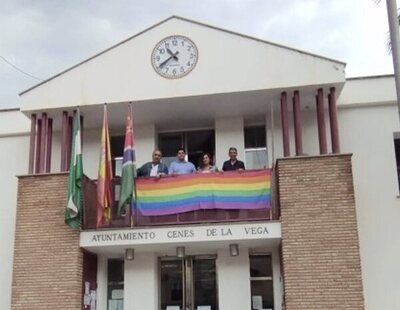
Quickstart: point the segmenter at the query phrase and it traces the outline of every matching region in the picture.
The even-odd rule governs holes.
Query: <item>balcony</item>
[[[224,222],[240,222],[274,220],[279,219],[279,211],[275,202],[273,175],[272,169],[264,169],[262,170],[249,170],[242,172],[231,172],[211,174],[198,174],[178,176],[171,176],[160,178],[137,178],[136,183],[137,195],[136,204],[130,208],[126,208],[125,214],[118,216],[117,211],[118,201],[114,201],[111,212],[112,217],[109,223],[100,227],[108,229],[112,228],[143,227],[166,225],[219,223]],[[83,229],[97,229],[97,221],[96,182],[92,180],[86,180],[84,188],[84,212]],[[113,179],[113,196],[118,197],[120,179]],[[154,199],[158,202],[156,206],[147,202]],[[170,193],[174,192],[184,196],[177,198]],[[178,204],[186,204],[183,208],[175,209]],[[190,206],[183,201],[190,201]],[[255,184],[252,189],[251,183]]]

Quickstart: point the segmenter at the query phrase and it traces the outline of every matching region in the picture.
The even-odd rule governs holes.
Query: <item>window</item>
[[[199,163],[200,158],[203,152],[207,152],[214,156],[215,148],[215,137],[214,130],[198,130],[194,131],[191,131],[175,133],[163,133],[159,135],[159,147],[163,155],[163,163],[168,166],[172,161],[176,160],[177,150],[180,148],[184,148],[187,154],[187,160],[193,163],[197,167]]]
[[[124,281],[124,260],[120,259],[109,259],[108,262],[108,291],[107,289],[108,309],[114,309],[123,310]]]
[[[111,156],[112,162],[113,178],[121,177],[122,171],[123,154],[124,150],[125,137],[123,134],[118,136],[111,136],[110,139]],[[119,198],[120,190],[120,186],[118,181],[113,180],[111,184],[111,189],[114,200],[114,204],[111,210],[112,214],[111,216],[113,220],[122,217],[117,214],[118,207],[117,209],[115,202],[118,202]],[[126,214],[121,214],[123,218]]]
[[[274,309],[273,292],[272,267],[272,259],[271,254],[250,254],[250,281],[251,287],[252,305],[252,309]]]
[[[245,144],[245,149],[246,169],[262,169],[268,167],[268,162],[266,144],[266,129],[264,124],[259,126],[250,126],[244,128]]]
[[[122,169],[123,149],[124,151],[125,136],[121,135],[122,136],[111,136],[110,139],[111,156],[113,165],[113,170],[114,176],[121,176]]]
[[[394,133],[394,142],[396,161],[397,173],[398,179],[398,183],[399,189],[400,191],[400,133]]]
[[[160,134],[159,139],[159,147],[162,153],[163,157],[162,159],[163,163],[169,166],[171,162],[175,160],[176,159],[177,151],[179,148],[184,147],[184,138],[182,134],[178,133],[171,133],[166,134]]]

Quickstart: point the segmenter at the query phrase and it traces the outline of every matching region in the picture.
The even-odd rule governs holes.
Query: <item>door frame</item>
[[[182,303],[183,301],[182,310],[194,310],[194,291],[193,260],[202,260],[210,259],[214,260],[215,264],[215,270],[216,292],[216,299],[217,309],[219,309],[218,279],[217,266],[216,260],[218,259],[217,255],[205,254],[207,255],[188,255],[182,258],[175,256],[162,256],[158,257],[158,309],[162,310],[161,309],[161,261],[182,261],[182,280],[183,290]]]

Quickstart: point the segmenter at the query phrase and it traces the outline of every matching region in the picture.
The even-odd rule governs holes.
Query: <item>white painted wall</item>
[[[393,75],[384,75],[386,76],[369,77],[365,77],[348,79],[338,100],[338,106],[350,105],[354,106],[361,105],[380,104],[385,103],[393,103],[396,97],[395,83]]]
[[[147,124],[135,126],[135,144],[136,164],[138,168],[145,163],[152,160],[152,153],[156,146],[156,133],[154,124]]]
[[[222,169],[223,162],[229,159],[228,154],[229,147],[236,147],[238,151],[238,159],[245,161],[244,140],[244,129],[243,118],[237,117],[239,118],[235,118],[215,119],[215,127],[216,159],[216,163],[219,169]]]
[[[51,163],[51,167],[50,171],[53,172],[60,172],[61,164],[61,132],[57,131],[53,131],[52,136],[52,146]]]
[[[10,309],[11,297],[11,288],[13,261],[16,210],[17,196],[17,175],[26,174],[28,169],[29,140],[29,136],[18,136],[14,137],[4,137],[0,138],[0,150],[4,150],[0,154],[0,169],[1,173],[0,184],[1,191],[0,200],[0,235],[2,236],[0,244],[0,309]]]
[[[89,178],[94,179],[98,179],[98,171],[100,155],[101,139],[101,128],[96,129],[88,130],[83,129],[83,146],[82,150],[83,158],[83,164],[84,172]]]
[[[159,302],[158,293],[158,259],[155,253],[135,253],[135,258],[131,261],[125,260],[125,269],[124,292],[124,309],[131,310],[141,310],[145,309],[152,310],[157,310]]]
[[[218,251],[218,257],[216,263],[218,283],[219,309],[224,310],[222,309],[236,310],[251,309],[250,271],[249,266],[249,253],[247,248],[240,247],[240,255],[235,257],[230,256],[229,251],[230,250],[222,249]]]
[[[12,109],[10,110],[0,111],[0,136],[6,136],[25,135],[30,132],[30,127],[31,121],[22,113],[16,109]]]
[[[319,151],[318,128],[315,109],[301,110],[302,133],[303,145],[303,155],[318,155],[320,151]],[[271,114],[267,113],[266,117],[267,135],[267,142],[268,158],[270,165],[278,158],[283,158],[283,143],[282,134],[281,117],[280,112],[274,112],[274,125],[272,129]],[[289,127],[290,156],[296,156],[296,150],[294,129],[293,112],[288,112]],[[331,137],[329,123],[328,111],[325,111],[326,136],[328,153],[331,153]],[[276,105],[275,111],[280,109],[278,103]]]
[[[399,244],[400,236],[400,202],[396,171],[396,164],[393,139],[393,132],[400,132],[399,120],[396,106],[380,106],[345,108],[339,110],[341,137],[341,146],[342,152],[353,153],[353,168],[361,257],[362,271],[366,305],[366,310],[395,309],[400,309],[399,281],[400,277],[400,248]]]
[[[11,288],[13,264],[14,243],[15,229],[17,194],[17,175],[21,175],[26,174],[28,170],[29,140],[28,131],[30,128],[30,124],[27,118],[18,111],[0,112],[0,173],[1,171],[0,184],[1,191],[0,200],[0,234],[1,238],[0,247],[0,309],[11,309]]]

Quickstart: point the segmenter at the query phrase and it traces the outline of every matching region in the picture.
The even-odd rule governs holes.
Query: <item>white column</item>
[[[124,287],[124,309],[131,310],[158,310],[158,263],[157,256],[153,253],[135,253],[135,259],[130,261],[125,260]]]
[[[244,162],[245,162],[244,141],[244,127],[243,118],[231,118],[219,119],[215,120],[215,131],[216,149],[216,153],[215,157],[218,168],[221,169],[224,161],[228,160],[228,153],[229,147],[236,147],[238,151],[238,158]]]
[[[278,248],[274,248],[272,252],[272,261],[273,285],[274,307],[274,309],[279,310],[281,310],[282,306],[283,286],[283,280],[281,276],[280,261],[279,250]]]
[[[229,249],[218,250],[217,267],[218,288],[219,298],[219,309],[240,310],[247,309],[251,309],[250,271],[249,268],[249,258],[248,249],[246,248],[239,247],[239,251],[240,255],[234,257],[230,256]]]
[[[97,275],[97,293],[96,291],[97,297],[96,305],[97,310],[107,310],[107,285],[108,261],[107,257],[102,256],[98,254]]]
[[[280,120],[276,118],[278,117],[274,110],[274,116],[272,117],[271,113],[271,108],[266,116],[266,142],[268,161],[268,166],[271,167],[276,159],[276,158],[281,157],[282,153],[282,139],[281,137],[278,137],[278,131],[281,135]],[[275,120],[272,125],[272,118]],[[268,105],[270,107],[272,103]],[[276,107],[273,108],[276,109]]]

